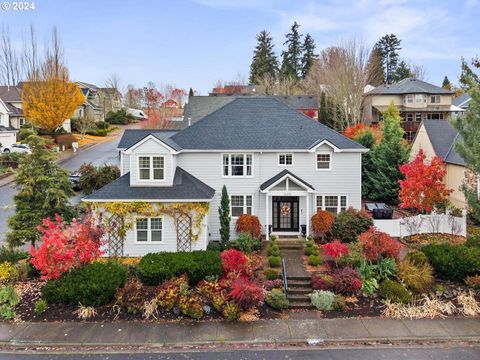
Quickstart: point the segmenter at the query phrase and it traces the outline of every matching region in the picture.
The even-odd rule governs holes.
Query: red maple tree
[[[444,181],[444,177],[446,173],[445,164],[441,157],[436,156],[427,162],[425,152],[421,149],[412,162],[401,165],[399,169],[406,178],[403,180],[399,180],[400,186],[399,197],[400,203],[400,207],[406,209],[414,209],[421,213],[425,212],[430,213],[436,204],[440,204],[445,202],[450,194],[454,190],[447,189]]]

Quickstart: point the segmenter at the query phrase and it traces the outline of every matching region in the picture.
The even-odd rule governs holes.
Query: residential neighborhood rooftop
[[[465,161],[455,150],[454,144],[459,137],[458,133],[448,121],[428,120],[424,120],[423,123],[428,136],[436,154],[444,159],[445,162],[465,166]]]
[[[453,92],[451,91],[415,78],[406,78],[396,83],[390,84],[384,84],[377,87],[370,91],[365,94],[367,96],[371,95],[406,94],[420,93],[433,94],[453,94]]]

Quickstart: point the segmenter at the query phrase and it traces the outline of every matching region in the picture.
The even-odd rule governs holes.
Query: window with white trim
[[[441,100],[441,99],[440,95],[431,95],[430,98],[430,102],[433,104],[440,104]]]
[[[331,166],[331,154],[329,153],[318,153],[316,156],[316,169],[319,170],[330,170]]]
[[[20,127],[25,125],[26,123],[26,122],[25,118],[21,117],[20,119],[19,117],[19,125]]]
[[[164,180],[164,165],[165,161],[163,156],[139,156],[138,160],[139,170],[139,180]]]
[[[162,218],[136,218],[135,228],[136,240],[138,242],[162,242],[162,233],[163,227]]]
[[[419,104],[420,103],[426,103],[426,95],[422,94],[416,94],[415,97],[415,103]]]
[[[282,166],[286,166],[293,165],[293,154],[291,153],[286,153],[284,154],[279,154],[278,157],[278,165]]]
[[[234,217],[239,217],[240,215],[247,214],[251,215],[252,213],[252,204],[253,200],[251,195],[232,195],[230,196],[231,216]]]
[[[316,200],[316,207],[317,211],[319,210],[328,211],[333,214],[337,214],[341,212],[346,210],[348,205],[347,200],[347,195],[317,195]]]
[[[413,94],[409,94],[405,96],[405,103],[408,104],[413,104],[414,100],[414,98]]]
[[[242,177],[248,176],[252,176],[253,172],[253,159],[252,154],[223,154],[223,176]]]

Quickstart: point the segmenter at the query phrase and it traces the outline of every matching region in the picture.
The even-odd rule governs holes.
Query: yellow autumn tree
[[[59,67],[51,64],[46,64],[39,75],[38,72],[34,78],[22,84],[22,94],[23,110],[26,118],[38,127],[52,132],[62,125],[64,121],[68,119],[73,115],[76,108],[84,103],[84,97],[81,91],[77,85],[69,80],[68,72],[67,68],[63,66]]]

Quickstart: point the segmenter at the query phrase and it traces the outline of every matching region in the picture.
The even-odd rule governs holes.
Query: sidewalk
[[[205,322],[179,323],[150,323],[128,322],[104,323],[28,323],[16,324],[4,323],[0,325],[0,344],[21,346],[52,345],[62,346],[137,345],[166,345],[170,346],[179,345],[222,344],[229,343],[246,344],[277,343],[309,343],[313,344],[346,342],[419,341],[431,340],[440,341],[462,340],[467,341],[480,341],[480,320],[476,318],[466,318],[409,320],[377,319],[371,319],[265,320],[252,323]]]

